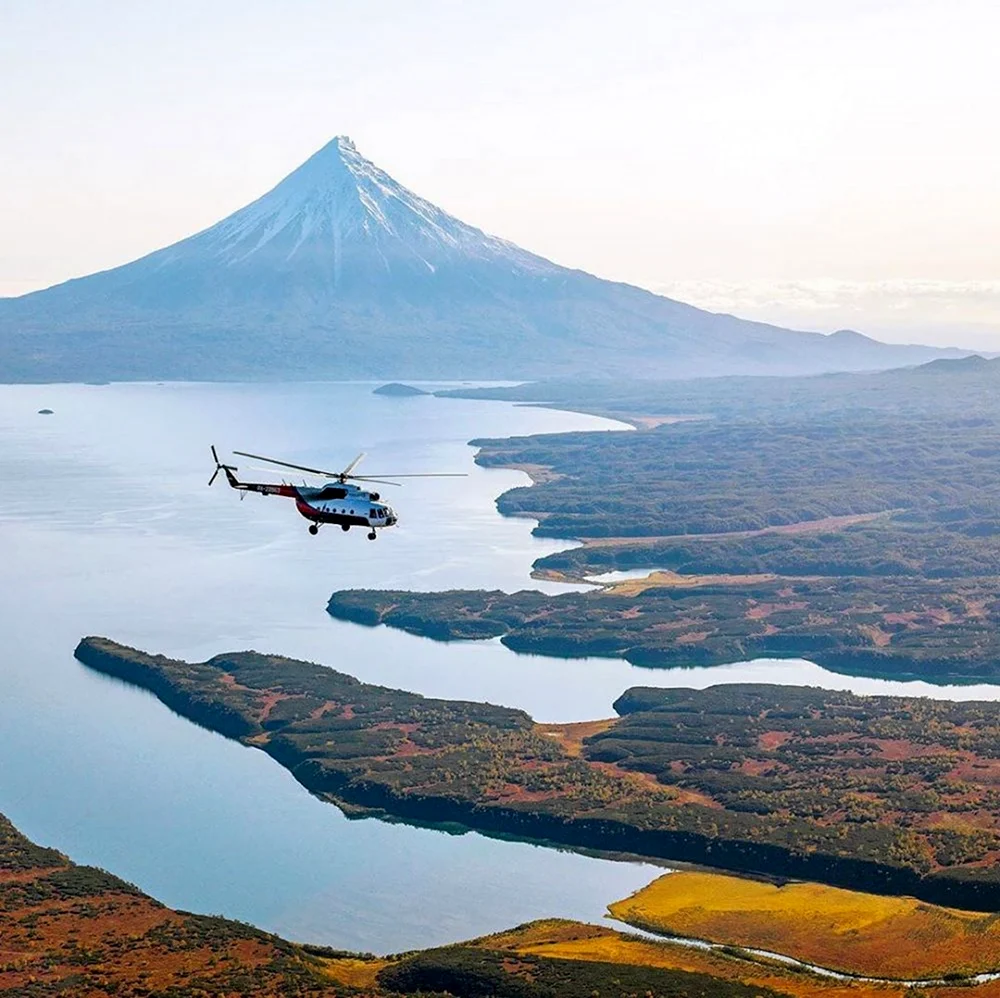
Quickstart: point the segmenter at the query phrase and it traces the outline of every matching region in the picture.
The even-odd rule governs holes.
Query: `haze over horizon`
[[[735,0],[688,5],[511,3],[496,11],[437,1],[420,8],[390,2],[374,10],[304,1],[290,12],[268,0],[200,6],[190,3],[133,5],[107,0],[74,11],[44,0],[29,7],[6,6],[0,42],[0,125],[17,155],[0,159],[0,213],[7,238],[0,247],[0,295],[15,295],[126,262],[206,227],[256,197],[333,136],[344,133],[400,180],[459,217],[564,265],[649,288],[700,306],[799,328],[829,330],[849,326],[884,339],[1000,349],[1000,278],[991,246],[1000,197],[994,169],[1000,142],[989,123],[1000,71],[990,49],[1000,12],[980,0],[810,4],[770,0],[749,11]]]

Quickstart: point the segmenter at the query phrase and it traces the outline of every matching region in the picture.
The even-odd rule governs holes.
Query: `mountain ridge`
[[[885,367],[963,355],[963,351],[882,344],[861,334],[822,336],[704,311],[633,286],[567,268],[463,222],[402,185],[360,154],[347,136],[337,136],[259,198],[202,231],[126,264],[15,298],[0,299],[0,380],[313,378],[318,377],[503,378],[608,374],[671,377],[735,373],[800,373]]]

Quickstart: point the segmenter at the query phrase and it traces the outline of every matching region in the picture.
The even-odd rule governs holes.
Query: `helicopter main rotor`
[[[388,476],[362,476],[351,473],[366,455],[363,451],[341,471],[336,472],[304,466],[247,452],[234,451],[235,454],[281,467],[288,468],[333,479],[345,484],[348,480],[398,486],[403,483],[387,480],[391,478],[463,477],[467,477],[465,473],[415,473],[399,474]]]

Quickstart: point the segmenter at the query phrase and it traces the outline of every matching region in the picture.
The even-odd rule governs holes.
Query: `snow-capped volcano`
[[[703,311],[638,289],[560,266],[466,224],[407,189],[360,154],[349,139],[338,136],[266,194],[206,230],[128,264],[15,299],[0,300],[0,380],[144,378],[335,377],[519,378],[558,375],[680,376],[756,372],[781,373],[883,367],[932,359],[943,352],[921,347],[891,347],[860,336],[851,340],[790,331]]]
[[[524,272],[555,271],[555,266],[507,242],[467,225],[402,186],[360,154],[350,139],[341,135],[330,142],[264,196],[205,231],[166,250],[163,262],[181,258],[192,249],[211,254],[219,261],[237,265],[263,253],[271,266],[319,265],[329,271],[338,287],[346,271],[359,271],[372,264],[390,277],[410,272],[435,274],[439,267],[472,259],[502,263]]]

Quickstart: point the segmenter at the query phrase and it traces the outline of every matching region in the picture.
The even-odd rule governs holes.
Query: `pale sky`
[[[259,195],[336,134],[349,134],[361,152],[408,186],[462,219],[563,263],[717,309],[824,331],[848,325],[879,336],[1000,348],[1000,113],[1000,5],[984,0],[606,0],[506,0],[502,2],[283,0],[0,0],[0,294],[17,294],[127,261],[204,228]]]

